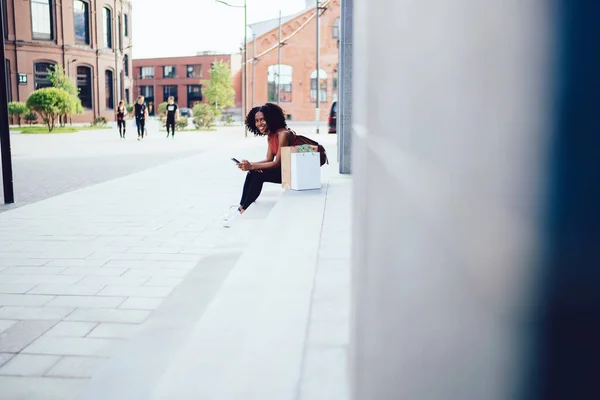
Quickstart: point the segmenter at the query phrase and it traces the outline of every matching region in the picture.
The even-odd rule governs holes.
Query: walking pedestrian
[[[174,97],[170,96],[168,99],[168,103],[166,109],[165,115],[166,119],[167,139],[169,136],[169,131],[171,128],[171,134],[172,138],[174,138],[176,122],[180,121],[179,120],[179,112],[178,105],[174,101]]]
[[[125,139],[126,127],[125,118],[127,115],[127,110],[124,104],[124,100],[120,100],[116,111],[116,116],[120,137],[121,139]]]
[[[139,95],[137,101],[136,105],[135,103],[134,111],[137,129],[138,137],[138,141],[144,137],[145,129],[145,123],[148,116],[148,112],[146,104],[144,102],[144,96]]]

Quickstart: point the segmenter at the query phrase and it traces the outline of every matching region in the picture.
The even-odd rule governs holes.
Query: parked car
[[[192,110],[188,108],[180,108],[179,110],[180,116],[185,117],[191,118],[193,115]]]
[[[331,133],[336,133],[337,131],[337,101],[333,101],[330,107],[329,118],[329,128],[328,132]]]

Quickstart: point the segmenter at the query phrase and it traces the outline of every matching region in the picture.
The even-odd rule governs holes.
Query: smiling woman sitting
[[[230,227],[233,220],[244,212],[259,196],[265,182],[276,183],[282,183],[281,166],[281,147],[287,146],[291,135],[287,126],[283,110],[277,104],[267,103],[262,106],[252,108],[246,118],[246,128],[256,136],[267,136],[267,151],[265,160],[254,162],[243,160],[237,164],[240,169],[247,172],[239,207],[223,220],[223,226]]]

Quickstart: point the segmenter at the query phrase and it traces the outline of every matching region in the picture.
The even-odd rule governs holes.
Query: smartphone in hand
[[[241,162],[235,158],[231,158],[231,159],[234,163],[238,164]]]

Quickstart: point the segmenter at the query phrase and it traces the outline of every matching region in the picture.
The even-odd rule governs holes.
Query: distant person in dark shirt
[[[148,111],[145,103],[144,102],[144,96],[140,95],[134,108],[134,112],[137,128],[138,136],[138,140],[143,139],[144,135],[145,127],[145,123],[148,115]]]
[[[166,119],[167,139],[169,136],[170,129],[172,137],[174,137],[176,123],[179,119],[179,112],[178,105],[174,103],[174,98],[175,97],[171,96],[168,98],[168,102],[165,113]]]
[[[125,140],[126,127],[125,118],[127,115],[127,110],[124,104],[124,100],[121,100],[118,105],[116,112],[116,116],[118,128],[119,129],[120,137]]]

